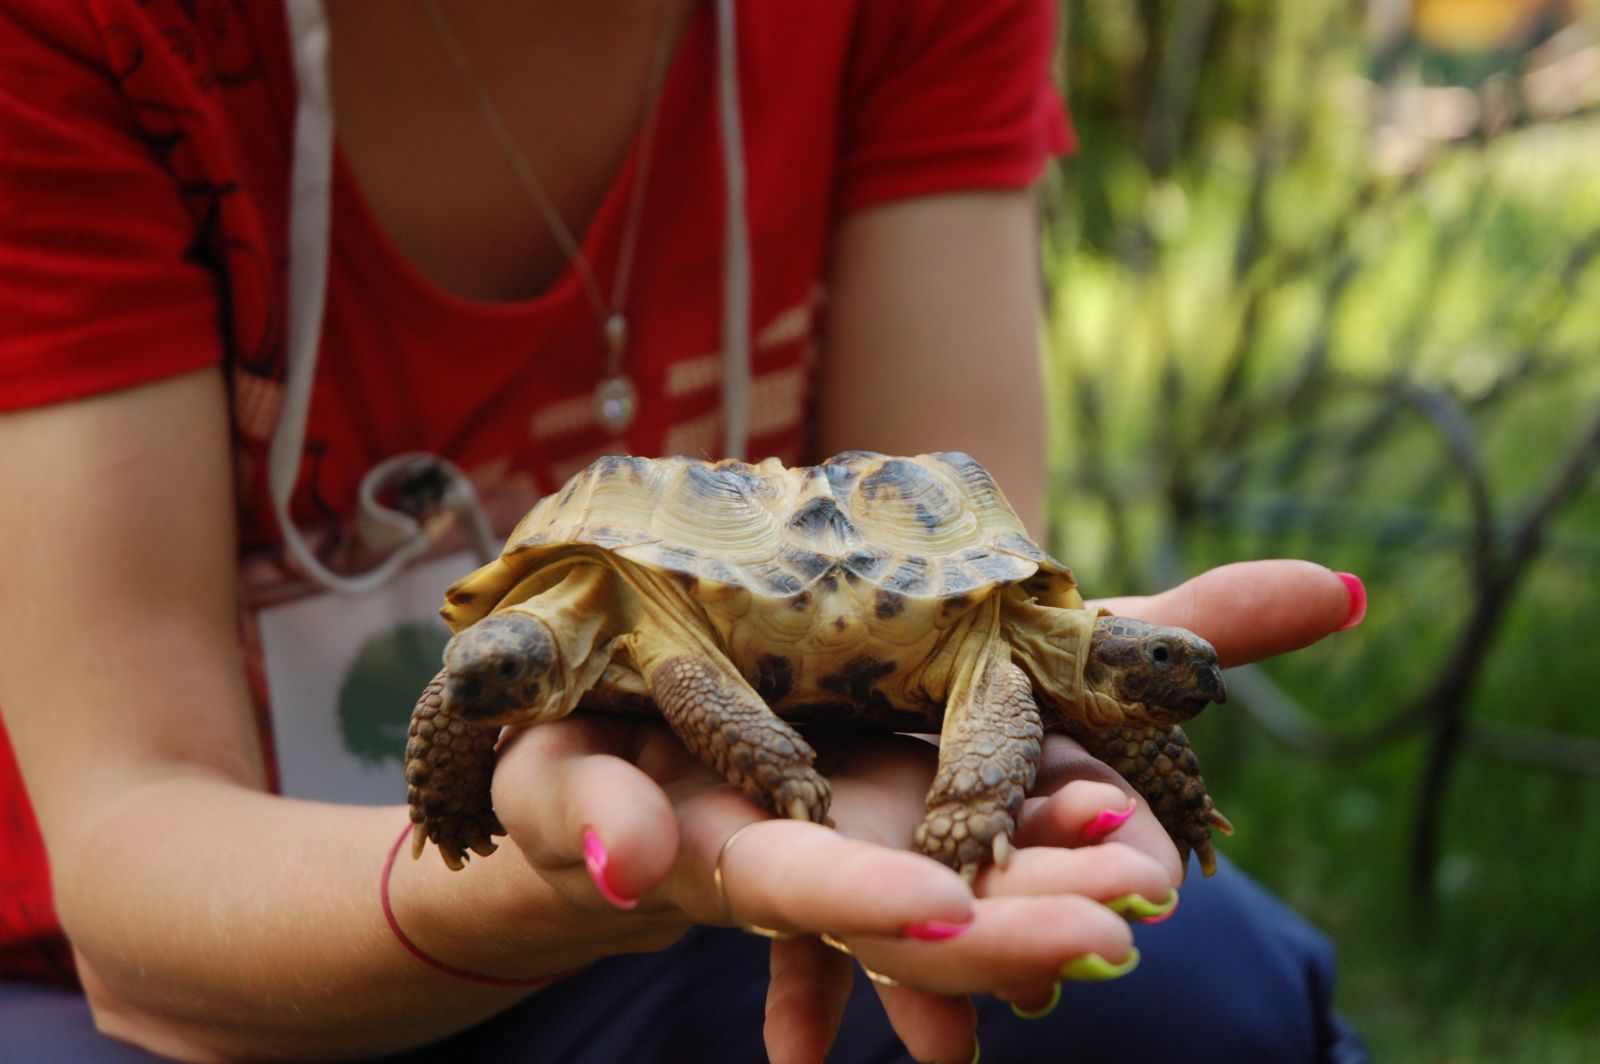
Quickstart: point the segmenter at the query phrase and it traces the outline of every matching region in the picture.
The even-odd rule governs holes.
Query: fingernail
[[[1119,964],[1113,964],[1097,954],[1087,953],[1068,962],[1061,968],[1060,973],[1064,978],[1080,981],[1104,981],[1114,979],[1127,974],[1136,968],[1141,957],[1138,948],[1131,948],[1127,958]]]
[[[1082,830],[1084,838],[1091,841],[1102,839],[1125,823],[1133,814],[1136,808],[1136,802],[1130,798],[1127,808],[1121,811],[1105,810],[1098,813],[1086,823]]]
[[[1361,579],[1352,573],[1340,572],[1336,574],[1345,585],[1349,596],[1349,609],[1345,620],[1335,631],[1347,630],[1359,625],[1367,613],[1368,601],[1367,591]]]
[[[606,872],[609,861],[609,855],[598,834],[592,829],[586,829],[583,838],[583,846],[584,858],[587,869],[600,894],[611,904],[620,910],[631,910],[637,906],[638,899],[628,897],[615,890],[606,880]]]
[[[1116,898],[1104,903],[1111,910],[1124,918],[1148,924],[1160,923],[1170,917],[1178,905],[1178,893],[1175,888],[1170,890],[1164,899],[1159,903],[1150,901],[1141,895],[1135,893]]]
[[[922,921],[905,925],[904,934],[908,937],[922,941],[943,941],[959,936],[971,928],[975,919],[975,914],[962,923],[953,923],[941,921]]]
[[[1163,911],[1147,916],[1138,917],[1140,923],[1150,925],[1159,924],[1169,919],[1175,913],[1179,899],[1177,891],[1173,889],[1170,895],[1170,904]]]
[[[1022,1008],[1015,1002],[1011,1003],[1011,1009],[1016,1016],[1025,1020],[1037,1020],[1049,1015],[1059,1005],[1061,998],[1061,985],[1059,981],[1052,985],[1052,993],[1047,1003],[1038,1009],[1030,1011]]]

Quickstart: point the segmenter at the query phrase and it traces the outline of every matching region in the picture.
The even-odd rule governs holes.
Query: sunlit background
[[[1384,1061],[1594,1061],[1600,1058],[1600,91],[1600,3],[1587,0],[1079,0],[1064,5],[1063,75],[1084,147],[1056,176],[1047,207],[1053,546],[1092,593],[1152,589],[1224,560],[1298,555],[1362,575],[1372,595],[1366,624],[1323,645],[1231,678],[1235,699],[1191,728],[1215,797],[1240,831],[1221,848],[1333,936],[1343,960],[1338,1001]]]

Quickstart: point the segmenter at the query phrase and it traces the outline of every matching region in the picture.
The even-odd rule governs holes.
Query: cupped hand
[[[907,851],[934,769],[934,748],[908,736],[848,736],[848,744],[821,742],[819,767],[833,784],[836,831],[803,822],[772,820],[685,751],[660,722],[581,715],[508,735],[495,778],[495,806],[523,857],[562,894],[594,915],[596,938],[624,948],[658,948],[694,923],[770,928],[799,936],[774,942],[766,1030],[769,1053],[777,1063],[820,1059],[833,1039],[850,989],[850,960],[815,937],[825,932],[892,985],[878,985],[888,1017],[915,1058],[927,1060],[970,1058],[976,1017],[965,995],[997,992],[1024,1005],[1045,1001],[1064,964],[1091,953],[1114,965],[1130,958],[1128,924],[1101,903],[1133,893],[1158,902],[1183,878],[1177,851],[1153,814],[1116,773],[1061,736],[1047,738],[1039,781],[1021,816],[1013,859],[1006,870],[988,869],[970,886],[949,868]],[[1214,642],[1224,665],[1239,664],[1310,644],[1351,619],[1352,595],[1341,577],[1309,562],[1270,561],[1225,566],[1159,595],[1098,602],[1121,614],[1190,628]],[[1135,811],[1105,845],[1085,850],[1084,826],[1099,812],[1123,810],[1132,798]],[[726,896],[719,895],[712,877],[720,858]]]
[[[1152,596],[1109,598],[1088,603],[1125,616],[1190,629],[1213,643],[1224,668],[1246,664],[1311,645],[1327,635],[1359,624],[1366,610],[1366,593],[1358,578],[1305,561],[1277,559],[1230,564],[1207,571],[1174,588]],[[1151,900],[1182,883],[1184,868],[1175,846],[1148,805],[1120,775],[1065,736],[1046,736],[1038,781],[1024,807],[1015,842],[1020,848],[1007,870],[986,869],[974,885],[981,902],[1000,896],[1034,896],[1062,883],[1061,865],[1124,846],[1157,861],[1165,875],[1158,889],[1140,891]],[[877,987],[888,1015],[910,1051],[918,1060],[965,1060],[971,1057],[976,1016],[964,997],[949,993],[942,996],[909,986]],[[1113,841],[1093,851],[1082,851],[1084,822],[1098,810],[1110,810],[1130,800],[1135,811],[1110,837]],[[1005,986],[998,995],[1028,1011],[1042,1007],[1054,997],[1053,979],[1042,977]],[[785,957],[782,972],[795,983],[816,983],[822,964]],[[898,945],[876,942],[850,943],[867,966],[885,964]],[[1091,860],[1077,882],[1084,895],[1102,900],[1117,896],[1093,885]],[[785,998],[821,998],[821,989],[790,989]],[[808,1022],[796,1009],[787,1014],[798,1031]],[[778,995],[779,966],[775,958],[773,998]],[[773,1016],[768,1014],[768,1044],[773,1047]],[[792,942],[784,948],[793,955],[807,946]],[[774,1053],[774,1061],[805,1059]],[[1115,962],[1125,954],[1101,954]]]
[[[849,959],[808,952],[822,933],[859,946],[868,964],[919,994],[890,1009],[897,1024],[916,1021],[916,1004],[1052,978],[1064,963],[1089,953],[1122,960],[1132,944],[1126,924],[1100,902],[1133,893],[1160,900],[1172,876],[1154,857],[1119,842],[1094,851],[1050,850],[1016,854],[1004,878],[985,885],[981,899],[958,873],[908,849],[936,768],[936,748],[922,739],[890,735],[819,736],[819,767],[832,783],[834,827],[771,818],[690,755],[661,723],[592,714],[518,731],[503,743],[494,800],[511,842],[540,875],[592,920],[592,938],[619,950],[658,948],[694,923],[765,928],[800,937],[775,943],[767,1032],[773,1060],[820,1059],[831,1041],[850,990]],[[1109,805],[1124,807],[1122,792],[1104,783],[1085,781],[1062,786],[1050,804],[1077,844],[1082,824]],[[921,1030],[905,1027],[901,1037],[916,1044]],[[725,895],[714,885],[720,860]]]

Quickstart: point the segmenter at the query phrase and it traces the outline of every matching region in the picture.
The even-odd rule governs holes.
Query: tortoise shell
[[[1016,584],[1043,604],[1081,608],[1072,572],[1036,545],[988,472],[966,453],[946,452],[906,458],[859,451],[842,453],[817,466],[787,468],[772,458],[757,464],[677,458],[608,457],[597,460],[533,508],[514,529],[500,558],[448,588],[442,614],[457,632],[488,614],[526,578],[565,554],[601,552],[693,585],[699,598],[728,620],[817,614],[822,626],[854,623],[862,599],[868,599],[876,628],[935,629],[998,588]],[[824,605],[843,585],[854,592],[832,612]]]

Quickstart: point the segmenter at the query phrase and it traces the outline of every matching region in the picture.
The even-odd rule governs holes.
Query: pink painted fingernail
[[[613,888],[607,881],[606,872],[609,861],[609,855],[598,834],[592,829],[586,829],[583,838],[583,846],[584,858],[587,869],[600,894],[615,907],[622,910],[631,910],[637,906],[638,899],[625,896]]]
[[[1088,840],[1095,841],[1102,839],[1121,826],[1132,816],[1136,809],[1136,802],[1130,798],[1127,808],[1121,811],[1104,810],[1098,813],[1086,823],[1082,830],[1083,837]]]
[[[959,936],[971,928],[975,920],[975,914],[962,924],[931,920],[907,924],[903,933],[908,937],[922,941],[943,941]]]
[[[1340,572],[1335,574],[1345,585],[1349,595],[1349,609],[1345,620],[1335,631],[1342,631],[1350,629],[1360,624],[1367,613],[1368,601],[1367,591],[1361,579],[1352,573]]]

